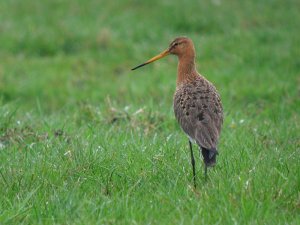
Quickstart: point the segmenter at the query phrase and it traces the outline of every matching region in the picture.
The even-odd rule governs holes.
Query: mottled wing
[[[211,149],[216,148],[217,143],[219,138],[222,125],[223,121],[223,111],[221,102],[220,97],[215,88],[210,82],[201,77],[198,79],[191,83],[181,85],[175,93],[174,98],[174,109],[175,115],[180,125],[187,135],[191,138],[195,140],[197,144],[204,148]]]

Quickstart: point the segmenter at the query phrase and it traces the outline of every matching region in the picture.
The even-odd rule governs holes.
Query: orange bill
[[[164,51],[158,55],[150,59],[144,63],[133,68],[130,70],[134,70],[146,65],[153,62],[166,56],[170,54],[169,49],[168,49]]]

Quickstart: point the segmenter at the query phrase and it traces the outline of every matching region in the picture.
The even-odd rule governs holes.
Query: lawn
[[[296,0],[260,0],[246,1],[230,0],[194,1],[164,0],[140,1],[134,0],[118,1],[16,0],[0,1],[0,220],[0,224],[300,224],[300,42],[299,15],[300,2]],[[170,56],[136,71],[129,70],[165,49],[173,38],[183,35],[190,37],[195,42],[198,70],[217,87],[221,95],[225,114],[224,124],[221,136],[217,166],[209,170],[209,179],[205,180],[202,159],[195,150],[198,188],[193,189],[192,172],[187,138],[181,130],[173,114],[172,101],[176,83],[177,57]]]

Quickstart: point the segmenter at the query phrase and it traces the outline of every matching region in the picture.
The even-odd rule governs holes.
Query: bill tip
[[[147,64],[145,63],[142,64],[137,66],[131,69],[132,71],[137,69]]]

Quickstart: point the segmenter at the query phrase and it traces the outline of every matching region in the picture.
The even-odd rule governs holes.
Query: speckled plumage
[[[220,97],[215,87],[201,75],[198,75],[193,81],[181,84],[182,85],[177,86],[174,96],[174,104],[173,104],[175,116],[178,122],[186,134],[202,148],[206,149],[215,153],[217,153],[217,145],[223,121],[223,111]],[[209,166],[213,165],[216,162],[212,162],[208,159],[204,162]]]
[[[182,128],[188,136],[194,140],[198,145],[209,149],[216,148],[217,142],[219,138],[221,127],[223,120],[222,106],[219,94],[217,92],[215,87],[208,81],[204,78],[199,75],[194,81],[178,86],[174,95],[174,112],[177,119]]]

